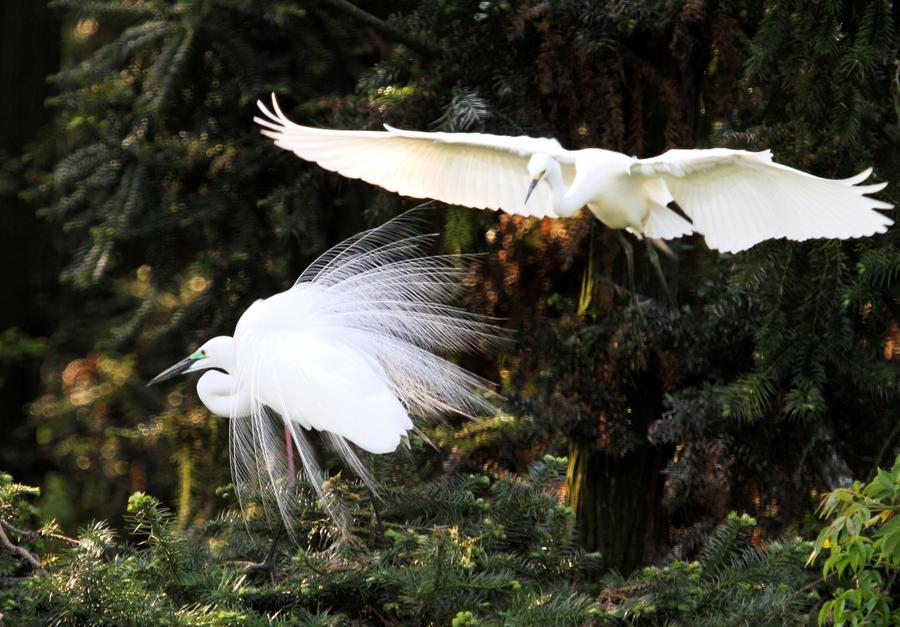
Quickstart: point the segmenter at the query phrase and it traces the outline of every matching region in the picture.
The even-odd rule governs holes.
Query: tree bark
[[[647,444],[621,456],[613,456],[597,448],[595,442],[576,442],[570,444],[567,483],[570,504],[574,509],[582,543],[587,550],[598,551],[602,554],[605,566],[626,575],[639,565],[651,562],[657,555],[657,547],[665,541],[665,528],[659,505],[662,498],[662,483],[659,471],[666,463],[660,451]]]

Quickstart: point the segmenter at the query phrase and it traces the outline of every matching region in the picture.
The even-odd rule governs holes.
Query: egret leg
[[[276,582],[275,577],[275,554],[278,542],[285,529],[285,522],[281,520],[273,538],[272,542],[267,552],[266,556],[262,562],[249,564],[246,568],[246,572],[267,572],[271,583],[274,586]]]
[[[659,260],[658,254],[649,238],[645,238],[647,253],[665,293],[669,306],[674,309],[676,305],[675,299],[669,288]]]
[[[628,284],[630,291],[633,305],[638,303],[637,299],[634,279],[633,248],[631,244],[624,235],[621,230],[616,230],[617,236],[623,248],[626,258]]]
[[[293,442],[290,430],[286,422],[284,423],[284,429],[287,459],[287,464],[288,480],[287,489],[289,492],[293,491],[296,475],[294,460],[294,451]]]
[[[376,521],[380,532],[383,537],[385,529],[384,528],[382,519],[379,508],[377,503],[378,499],[372,489],[366,486],[369,492],[371,497],[371,501]]]
[[[250,564],[246,570],[249,572],[268,572],[272,585],[275,585],[275,554],[277,546],[281,536],[285,530],[285,521],[281,519],[265,558],[262,562]],[[285,422],[284,430],[287,460],[287,467],[288,479],[286,489],[289,493],[293,492],[295,484],[296,473],[294,459],[293,442],[290,430]]]

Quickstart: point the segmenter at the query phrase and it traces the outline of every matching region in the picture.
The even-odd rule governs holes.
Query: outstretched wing
[[[475,208],[499,210],[512,214],[540,217],[555,217],[549,188],[545,183],[536,188],[526,208],[523,203],[531,180],[527,170],[527,162],[534,153],[542,152],[556,157],[571,180],[574,160],[555,139],[505,136],[473,133],[418,132],[396,129],[386,125],[386,131],[349,131],[312,128],[294,124],[282,113],[273,95],[273,113],[261,101],[257,104],[264,116],[253,119],[263,127],[262,133],[275,140],[276,145],[293,152],[298,156],[349,178],[357,178],[397,193],[415,198],[428,198]]]
[[[771,152],[754,152],[717,148],[697,150],[671,150],[657,157],[635,161],[631,168],[632,175],[663,180],[677,203],[692,220],[694,229],[703,234],[709,247],[728,252],[739,252],[767,239],[784,238],[800,241],[815,238],[855,238],[883,232],[894,222],[874,209],[891,209],[891,204],[865,196],[885,188],[886,183],[858,185],[871,174],[871,168],[851,178],[836,180],[822,178],[773,162]]]

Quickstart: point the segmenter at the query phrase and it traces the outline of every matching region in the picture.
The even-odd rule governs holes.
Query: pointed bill
[[[156,376],[146,385],[148,387],[166,380],[170,379],[183,373],[194,364],[196,358],[192,355],[180,361]]]
[[[531,180],[523,205],[524,208],[525,204],[526,206],[529,199],[540,180],[540,177]]]

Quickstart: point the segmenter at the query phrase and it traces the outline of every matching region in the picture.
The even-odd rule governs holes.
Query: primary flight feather
[[[271,110],[261,102],[257,103],[264,116],[255,118],[265,135],[302,158],[351,178],[358,178],[406,196],[437,199],[447,203],[537,217],[569,217],[585,206],[607,226],[656,239],[670,239],[696,232],[703,235],[710,248],[737,253],[767,239],[857,238],[883,232],[894,222],[875,209],[891,209],[892,205],[866,195],[882,190],[887,183],[860,185],[871,173],[871,168],[853,177],[838,180],[822,178],[773,162],[771,151],[753,152],[720,148],[670,151],[654,158],[640,159],[603,149],[566,150],[554,139],[483,134],[405,131],[385,125],[386,131],[344,131],[306,127],[293,123],[284,115],[273,95]],[[667,206],[674,200],[688,219]]]

